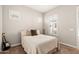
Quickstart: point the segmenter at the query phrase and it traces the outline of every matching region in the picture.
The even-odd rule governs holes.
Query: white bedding
[[[43,54],[47,53],[53,49],[57,47],[57,38],[52,36],[50,36],[39,34],[41,35],[33,36],[24,36],[22,40],[22,45],[25,51],[29,54],[34,54],[38,53],[39,54]]]

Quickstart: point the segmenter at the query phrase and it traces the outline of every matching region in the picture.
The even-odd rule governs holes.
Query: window
[[[57,15],[52,15],[54,16],[49,16],[48,21],[49,19],[49,31],[48,31],[50,35],[56,35],[57,27]]]

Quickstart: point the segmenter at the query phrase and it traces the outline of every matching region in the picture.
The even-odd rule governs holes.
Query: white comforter
[[[22,45],[25,51],[29,54],[37,54],[35,53],[43,54],[47,53],[51,50],[57,47],[57,38],[55,37],[44,35],[38,35],[36,36],[24,36],[22,40]]]

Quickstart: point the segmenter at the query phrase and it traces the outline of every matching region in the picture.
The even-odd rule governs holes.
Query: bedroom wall
[[[76,6],[67,6],[63,5],[65,6],[59,6],[56,8],[44,14],[46,15],[43,17],[45,17],[44,21],[45,27],[44,25],[45,29],[45,33],[48,34],[48,29],[46,28],[50,28],[48,26],[49,23],[47,22],[48,20],[49,15],[50,16],[57,15],[58,19],[57,20],[58,24],[57,22],[58,32],[57,31],[58,35],[58,39],[62,41],[60,42],[62,42],[69,45],[76,46]]]
[[[42,14],[25,6],[3,6],[3,32],[7,33],[6,34],[6,37],[8,41],[11,41],[9,42],[13,45],[16,45],[20,43],[21,38],[20,37],[20,31],[25,29],[29,30],[31,28],[39,29],[42,33]],[[20,18],[19,18],[15,20],[16,19],[11,19],[9,16],[10,13],[8,12],[11,10],[18,11],[19,13]]]
[[[2,6],[0,6],[0,50],[1,52],[1,47],[2,37],[1,39],[2,35]]]

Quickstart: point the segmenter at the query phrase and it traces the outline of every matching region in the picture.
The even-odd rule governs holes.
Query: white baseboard
[[[16,43],[18,44],[12,44],[11,47],[15,47],[16,46],[21,45],[21,43]]]
[[[77,48],[79,47],[68,44],[60,42],[60,44],[62,44],[70,47]]]

